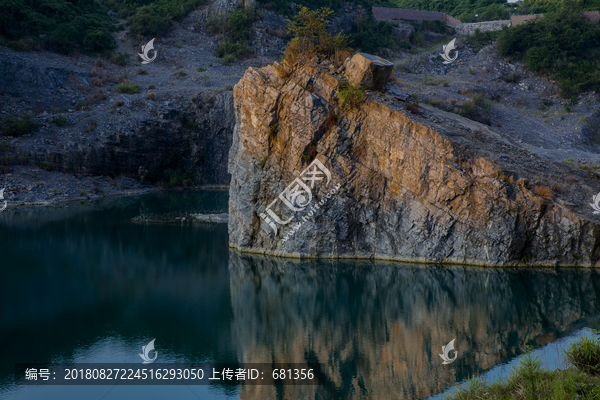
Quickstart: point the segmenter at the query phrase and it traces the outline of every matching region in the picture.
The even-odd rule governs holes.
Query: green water
[[[476,373],[482,373],[517,358],[528,344],[538,349],[597,323],[600,307],[600,274],[590,270],[493,270],[370,262],[299,261],[244,255],[228,249],[227,226],[137,225],[130,220],[141,213],[158,214],[181,211],[220,212],[227,209],[227,192],[168,193],[54,209],[7,210],[0,215],[0,343],[4,344],[0,361],[0,398],[5,399],[335,399],[339,398],[418,399],[430,397]],[[14,385],[14,364],[29,362],[106,362],[141,363],[140,348],[154,338],[160,362],[320,362],[326,377],[319,386],[132,386],[53,386],[35,387]],[[442,366],[441,347],[456,337],[457,361]]]

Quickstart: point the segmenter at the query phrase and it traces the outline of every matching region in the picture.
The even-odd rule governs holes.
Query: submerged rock
[[[587,204],[597,189],[585,172],[537,156],[509,142],[485,125],[426,106],[399,101],[395,95],[371,92],[354,108],[341,110],[337,90],[344,81],[315,65],[300,66],[283,82],[274,65],[257,70],[249,68],[234,90],[236,124],[229,159],[230,184],[229,229],[230,245],[238,250],[293,257],[350,257],[502,266],[523,264],[545,266],[564,265],[595,266],[599,256],[600,227]],[[578,178],[577,187],[554,192],[549,187],[574,173]]]

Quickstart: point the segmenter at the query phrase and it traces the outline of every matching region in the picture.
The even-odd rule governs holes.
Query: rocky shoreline
[[[236,121],[229,165],[231,175],[229,221],[230,246],[240,251],[286,257],[368,259],[506,267],[511,266],[557,267],[562,266],[595,267],[600,256],[600,226],[588,203],[599,187],[594,174],[538,155],[521,147],[489,126],[427,106],[398,100],[390,86],[384,93],[368,89],[361,103],[350,109],[340,108],[339,92],[345,88],[345,79],[330,69],[328,61],[315,58],[309,65],[299,66],[282,82],[279,63],[256,70],[250,68],[234,89]],[[335,199],[326,201],[308,221],[305,213],[325,197],[331,187],[339,183],[341,187]],[[304,220],[301,231],[284,241],[289,229]]]

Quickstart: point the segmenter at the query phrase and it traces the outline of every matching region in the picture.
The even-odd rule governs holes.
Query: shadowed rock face
[[[323,398],[419,399],[439,393],[456,382],[488,369],[521,353],[526,345],[539,347],[594,320],[600,306],[600,275],[594,271],[559,270],[519,271],[409,266],[393,263],[298,261],[245,255],[232,251],[230,255],[230,282],[233,314],[232,335],[239,362],[315,362],[324,364],[322,386],[283,386],[280,393],[270,386],[242,386],[240,399],[284,398],[289,399]],[[456,337],[457,361],[442,366],[441,347]]]
[[[230,245],[240,250],[286,256],[383,258],[404,261],[437,262],[484,265],[595,265],[600,255],[599,242],[600,230],[588,204],[598,185],[584,176],[573,190],[550,199],[538,195],[537,185],[548,186],[575,172],[567,166],[538,157],[512,144],[485,125],[428,107],[406,106],[389,95],[370,92],[358,107],[341,111],[337,95],[342,77],[330,75],[316,64],[299,68],[283,80],[275,67],[268,66],[258,71],[250,68],[234,89],[236,125],[229,157],[230,187]],[[310,188],[310,205],[293,210],[277,197],[287,188],[300,187],[294,180],[306,178],[305,170],[313,160],[319,160],[330,174],[330,178]],[[340,189],[305,220],[301,219],[339,183]],[[291,220],[288,224],[278,224],[273,214],[281,221]]]
[[[212,102],[212,106],[191,111],[183,104],[164,106],[159,116],[148,116],[129,127],[119,127],[103,135],[99,135],[99,140],[86,144],[73,144],[73,148],[53,149],[32,153],[31,157],[38,162],[46,163],[50,169],[65,172],[75,172],[96,175],[122,175],[143,180],[146,175],[164,170],[165,166],[174,163],[183,163],[185,171],[194,174],[201,184],[227,185],[230,180],[226,165],[234,123],[232,97],[231,92],[224,92],[214,96],[202,93],[198,95],[203,103]]]

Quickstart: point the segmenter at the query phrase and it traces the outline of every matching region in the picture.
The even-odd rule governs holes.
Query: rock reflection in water
[[[321,386],[249,386],[241,388],[240,399],[290,398],[324,398],[419,399],[439,393],[456,382],[488,369],[521,353],[526,345],[540,346],[589,322],[600,308],[600,274],[590,270],[509,270],[419,266],[363,261],[307,261],[287,260],[240,254],[232,250],[229,265],[233,312],[232,336],[240,362],[323,362],[326,381]],[[441,347],[455,338],[459,357],[454,363],[442,366]]]

